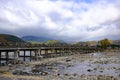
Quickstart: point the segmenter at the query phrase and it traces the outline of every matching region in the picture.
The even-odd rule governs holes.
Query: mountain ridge
[[[20,39],[23,39],[25,41],[33,41],[40,42],[44,42],[49,40],[53,40],[54,39],[43,37],[39,36],[35,36],[27,35],[29,36],[24,36]]]
[[[16,43],[24,43],[25,41],[18,37],[13,35],[7,34],[0,34],[0,43],[3,44],[1,43],[5,44]]]

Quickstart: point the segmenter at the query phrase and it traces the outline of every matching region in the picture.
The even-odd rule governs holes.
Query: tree
[[[47,40],[49,41],[45,42],[45,44],[56,44],[60,42],[57,40]]]
[[[104,39],[99,41],[102,47],[103,48],[107,48],[111,43],[112,42],[108,39],[106,38]]]

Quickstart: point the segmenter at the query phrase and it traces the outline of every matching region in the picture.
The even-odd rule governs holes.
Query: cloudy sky
[[[70,41],[93,40],[96,40],[105,38],[106,37],[112,39],[120,39],[120,1],[118,0],[0,0],[0,34],[12,34],[20,37],[28,35],[41,36]]]

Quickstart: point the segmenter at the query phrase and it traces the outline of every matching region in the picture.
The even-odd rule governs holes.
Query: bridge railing
[[[61,48],[72,48],[70,49],[74,48],[78,49],[77,48],[81,49],[79,48],[84,49],[88,50],[87,49],[89,50],[90,49],[95,49],[98,47],[94,46],[86,46],[78,45],[64,44],[37,44],[23,43],[18,43],[14,44],[8,44],[0,45],[0,48],[38,48],[43,47],[47,48],[48,47]]]

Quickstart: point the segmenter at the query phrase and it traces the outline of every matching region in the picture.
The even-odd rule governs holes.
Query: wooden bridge
[[[29,57],[30,61],[33,59],[37,61],[38,60],[41,58],[47,58],[60,56],[64,56],[76,54],[85,53],[90,53],[97,50],[97,49],[96,47],[84,46],[31,46],[33,47],[29,46],[25,47],[26,46],[22,47],[13,47],[8,46],[4,47],[0,47],[0,63],[1,65],[2,61],[5,61],[7,65],[12,59],[13,64],[16,64],[19,60],[20,57],[23,57],[23,60],[21,61],[25,61],[27,56],[28,57]],[[13,58],[10,58],[9,55],[12,54],[13,52]],[[29,55],[28,54],[29,51]],[[4,54],[4,58],[3,56]],[[27,55],[26,54],[27,52]]]

